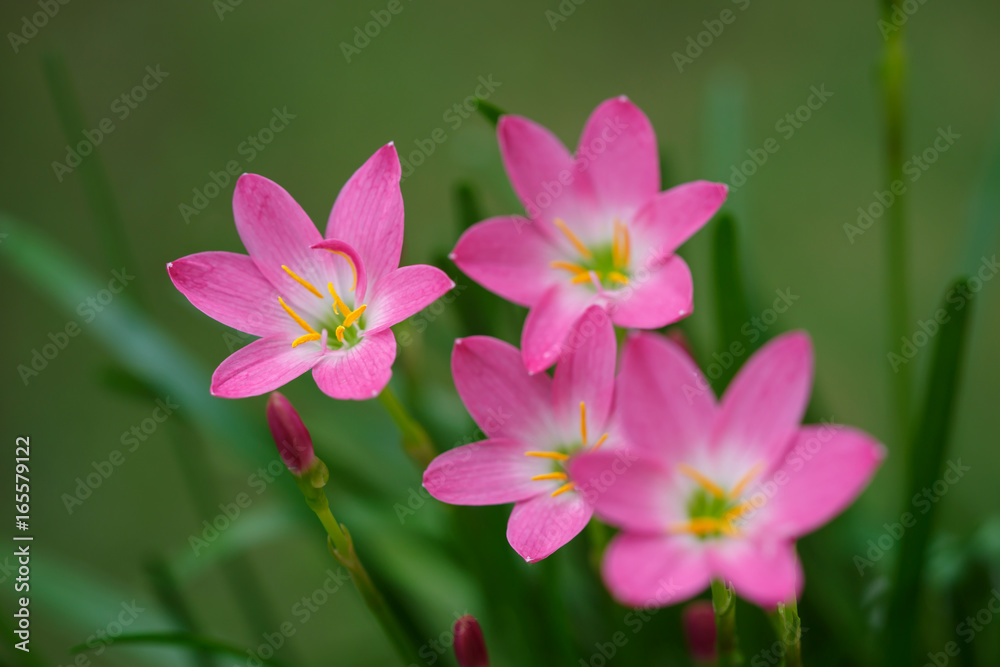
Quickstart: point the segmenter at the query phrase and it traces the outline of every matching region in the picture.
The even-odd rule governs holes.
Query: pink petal
[[[552,461],[524,455],[533,448],[519,441],[507,439],[493,439],[456,447],[438,456],[431,462],[423,476],[423,485],[432,496],[443,502],[459,505],[486,505],[501,504],[525,500],[546,492],[551,493],[552,482],[538,481],[530,478],[551,471]]]
[[[550,233],[548,225],[555,218],[561,218],[572,224],[588,217],[596,202],[588,174],[579,170],[573,157],[559,139],[545,128],[523,117],[510,115],[501,117],[497,127],[501,156],[513,187],[526,209],[530,218],[548,223],[540,229],[543,234]]]
[[[740,370],[724,394],[713,437],[713,447],[741,452],[749,463],[763,463],[770,468],[787,449],[799,426],[807,404],[811,388],[813,371],[813,355],[811,341],[805,332],[791,332],[773,339],[754,354]]]
[[[313,377],[322,392],[333,398],[341,400],[366,400],[376,396],[387,386],[392,374],[392,366],[396,352],[396,342],[391,329],[372,334],[366,333],[354,346],[346,350],[327,352],[313,369]]]
[[[537,302],[548,287],[559,278],[550,263],[561,257],[560,251],[540,231],[540,225],[518,216],[506,216],[488,219],[473,225],[461,236],[450,257],[463,272],[481,285],[508,300],[529,307]]]
[[[604,432],[613,397],[617,346],[613,325],[605,310],[598,306],[591,306],[573,326],[565,341],[564,350],[555,369],[553,387],[553,398],[557,418],[565,430],[578,438],[580,433],[581,402],[585,404],[588,438],[588,444],[593,444]]]
[[[641,333],[630,336],[626,343],[618,386],[620,411],[623,427],[630,442],[645,455],[653,457],[667,465],[683,459],[688,453],[708,445],[716,410],[714,392],[690,356],[677,344],[653,333]]]
[[[582,134],[576,153],[577,159],[588,159],[587,168],[597,196],[604,209],[623,215],[631,214],[660,190],[660,174],[658,148],[655,134],[647,116],[627,98],[622,96],[602,102],[590,116]]]
[[[702,181],[695,181],[676,186],[649,199],[637,214],[630,229],[635,237],[633,247],[647,250],[638,256],[639,261],[654,261],[668,257],[713,217],[725,201],[728,189],[725,184]]]
[[[325,233],[325,237],[346,241],[357,249],[366,262],[370,281],[375,282],[378,278],[399,266],[404,230],[404,209],[400,186],[401,169],[395,146],[391,143],[377,150],[350,178],[340,192],[331,212]]]
[[[779,603],[785,603],[797,598],[801,591],[804,580],[800,563],[792,541],[755,542],[735,539],[715,542],[708,555],[717,576],[733,585],[737,595],[763,608],[773,608]]]
[[[656,462],[648,459],[640,459],[628,448],[615,451],[589,451],[575,455],[570,461],[569,472],[578,492],[595,507],[598,516],[612,525],[631,531],[659,533],[665,530],[667,526],[685,520],[687,517],[677,515],[678,508],[682,508],[684,504],[673,501],[672,474]]]
[[[256,340],[232,354],[220,364],[213,374],[210,391],[212,395],[227,398],[242,398],[259,395],[275,390],[309,370],[321,358],[321,352],[316,345],[303,344],[292,349],[293,334],[277,334]]]
[[[338,294],[345,298],[353,286],[355,306],[363,303],[366,295],[368,282],[366,267],[363,259],[354,247],[343,241],[335,239],[327,239],[313,245],[312,249],[335,254],[334,260],[338,268],[337,273],[338,279],[336,287]],[[350,264],[353,264],[354,270],[351,270]]]
[[[554,497],[547,493],[543,493],[531,499],[516,504],[509,519],[507,529],[507,539],[516,552],[529,563],[544,559],[578,535],[589,522],[593,513],[592,507],[576,491],[568,491]]]
[[[521,340],[523,362],[528,371],[533,374],[544,370],[556,362],[560,355],[563,344],[573,325],[589,306],[597,302],[598,297],[577,286],[558,284],[551,287],[530,311],[526,319]]]
[[[693,283],[690,269],[680,256],[671,256],[666,262],[649,270],[640,269],[632,277],[630,284],[613,293],[614,302],[611,307],[612,319],[616,325],[629,328],[650,329],[660,328],[690,315],[693,309]]]
[[[511,438],[537,445],[537,449],[545,449],[539,438],[554,431],[554,419],[552,415],[551,378],[544,374],[530,376],[524,369],[519,351],[508,343],[484,335],[456,340],[452,356],[452,371],[457,391],[470,414],[482,431],[491,438]]]
[[[263,336],[288,330],[287,322],[294,325],[280,307],[276,290],[264,277],[252,259],[247,255],[225,252],[204,252],[181,258],[167,264],[167,271],[174,285],[197,308],[210,317],[228,326],[253,335]]]
[[[606,550],[602,567],[603,578],[612,595],[623,604],[634,607],[653,608],[676,604],[692,597],[709,586],[711,577],[708,560],[697,540],[688,537],[657,534],[647,535],[632,533],[622,533],[613,539]]]
[[[767,502],[761,509],[763,526],[759,530],[780,537],[796,537],[809,533],[831,520],[849,506],[865,488],[885,457],[886,449],[867,433],[837,425],[812,425],[804,427],[797,433],[781,467],[758,486]],[[766,493],[769,488],[775,489],[772,494]],[[773,480],[774,486],[765,483]]]
[[[322,239],[316,227],[296,201],[280,186],[264,177],[253,174],[242,174],[237,183],[233,200],[234,219],[240,238],[262,274],[286,299],[298,297],[303,301],[319,301],[285,272],[281,266],[285,266],[320,290],[326,284],[328,272],[333,266],[332,261],[309,248]]]
[[[402,321],[421,310],[443,295],[456,285],[443,271],[435,267],[426,265],[412,265],[396,269],[384,275],[374,285],[365,315],[366,319],[365,327],[368,335],[378,332]]]

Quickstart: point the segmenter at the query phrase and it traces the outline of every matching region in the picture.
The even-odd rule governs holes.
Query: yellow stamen
[[[571,283],[576,284],[591,282],[591,277],[590,273],[585,271],[585,272],[577,274],[571,279]]]
[[[297,347],[301,343],[313,341],[321,339],[321,335],[316,333],[307,333],[295,339],[292,343],[293,348]]]
[[[557,479],[560,480],[564,480],[568,478],[567,474],[562,472],[553,472],[534,476],[530,479],[533,481],[553,480]]]
[[[280,304],[289,316],[294,320],[306,331],[311,334],[318,334],[311,326],[288,306],[280,296],[278,299]]]
[[[587,446],[587,438],[586,415],[586,409],[585,402],[581,401],[580,404],[580,422],[581,442],[583,446]]]
[[[335,332],[337,338],[339,342],[344,343],[344,336],[345,326],[338,326]]]
[[[629,283],[629,278],[622,273],[618,271],[609,271],[607,274],[608,279],[615,282],[625,285]]]
[[[737,498],[750,483],[763,469],[763,464],[757,463],[743,476],[731,490],[730,495]]]
[[[551,261],[550,266],[554,268],[567,270],[575,274],[586,273],[587,269],[579,264],[563,261]]]
[[[352,326],[357,319],[365,312],[367,306],[363,304],[353,311],[352,310],[345,319],[343,323],[344,327],[348,327]]]
[[[605,433],[600,437],[598,441],[594,444],[593,449],[594,450],[598,449],[606,440],[608,437],[608,433]]]
[[[559,488],[551,494],[551,497],[554,497],[571,490],[575,488],[576,484],[575,482],[569,482]]]
[[[729,510],[723,515],[722,520],[724,523],[728,523],[749,511],[754,506],[749,502],[744,502]]]
[[[622,247],[621,249],[620,232],[621,223],[617,218],[613,222],[613,232],[612,255],[612,262],[615,267],[617,267],[621,265],[620,259]]]
[[[357,270],[353,261],[347,254],[341,251],[333,250],[329,250],[329,251],[342,257],[347,261],[352,271],[353,275],[353,282],[350,291],[355,291],[357,287],[357,281],[358,275]]]
[[[721,527],[719,520],[711,517],[696,517],[685,523],[675,525],[671,528],[671,532],[680,533],[691,533],[700,536],[702,536],[719,531]]]
[[[620,266],[625,267],[628,265],[630,257],[630,237],[627,225],[623,222],[621,225],[623,241],[623,248]]]
[[[681,464],[676,467],[677,471],[695,481],[716,498],[725,498],[727,494],[718,486],[709,479],[699,472],[686,464]]]
[[[552,451],[529,451],[525,452],[525,456],[554,459],[555,460],[564,461],[569,459],[569,455],[560,452]]]
[[[590,259],[594,258],[593,257],[592,253],[569,228],[563,220],[558,218],[554,219],[554,223],[563,233],[583,257]]]
[[[297,275],[290,269],[287,266],[283,265],[281,267],[289,276],[316,296],[322,299],[323,297],[322,293],[307,281]]]
[[[345,315],[345,316],[351,313],[351,309],[346,306],[346,305],[334,289],[332,282],[328,282],[328,288],[335,302],[334,310],[340,309],[340,313]]]

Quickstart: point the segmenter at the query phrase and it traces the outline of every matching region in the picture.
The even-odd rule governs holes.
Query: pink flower
[[[228,398],[254,396],[274,390],[311,369],[319,389],[336,399],[367,399],[378,394],[389,381],[397,346],[390,327],[417,312],[455,286],[440,269],[422,265],[399,267],[403,236],[403,204],[399,186],[400,165],[395,148],[391,143],[378,150],[347,182],[335,202],[323,238],[305,212],[285,190],[266,178],[248,173],[241,176],[234,191],[233,208],[237,230],[250,255],[210,251],[185,257],[166,265],[173,283],[200,311],[229,326],[260,338],[226,358],[212,376],[211,394]]]
[[[297,476],[311,467],[317,459],[309,432],[298,413],[285,396],[278,392],[274,392],[270,395],[266,408],[266,420],[282,460],[291,472]]]
[[[461,237],[450,257],[467,275],[502,297],[530,308],[522,335],[523,362],[531,373],[542,371],[557,360],[562,342],[572,325],[588,307],[597,303],[610,313],[614,323],[626,328],[657,329],[692,313],[692,278],[686,263],[673,252],[713,216],[726,198],[726,185],[696,180],[660,193],[660,172],[656,137],[647,116],[624,96],[601,103],[587,121],[575,156],[546,128],[520,116],[502,116],[497,127],[500,151],[511,182],[531,220],[518,216],[495,217],[476,224]]]
[[[885,456],[884,448],[866,433],[836,425],[800,426],[811,388],[813,360],[810,338],[804,333],[794,332],[771,341],[747,361],[719,403],[693,361],[677,344],[652,334],[637,334],[627,342],[619,380],[618,399],[623,430],[641,460],[611,479],[607,475],[612,461],[602,452],[577,456],[570,466],[571,476],[583,485],[600,478],[602,485],[592,497],[598,516],[623,529],[607,548],[603,566],[604,579],[614,596],[624,603],[637,606],[660,606],[682,602],[706,588],[714,577],[732,583],[739,595],[767,608],[791,599],[801,591],[802,572],[794,547],[794,539],[818,528],[842,511],[860,494]]]
[[[530,376],[523,367],[518,349],[494,338],[479,336],[456,340],[451,366],[457,390],[471,416],[489,439],[455,448],[436,457],[424,473],[424,487],[438,500],[457,505],[486,505],[515,503],[507,528],[508,543],[529,563],[545,558],[578,534],[589,521],[594,510],[566,471],[571,460],[579,451],[612,450],[618,445],[612,433],[612,410],[616,348],[613,327],[602,310],[594,306],[576,323],[569,339],[569,348],[556,367],[554,378],[544,373]]]

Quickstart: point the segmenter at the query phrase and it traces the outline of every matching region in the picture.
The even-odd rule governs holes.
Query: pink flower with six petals
[[[166,264],[173,283],[199,310],[226,325],[260,338],[226,358],[212,376],[211,394],[232,399],[271,392],[310,369],[321,391],[336,399],[368,399],[378,394],[389,381],[397,346],[390,327],[418,312],[455,285],[440,269],[423,265],[399,267],[403,236],[403,203],[399,185],[401,168],[395,148],[391,143],[378,150],[346,183],[333,206],[324,238],[300,206],[284,189],[264,177],[244,173],[236,185],[233,201],[235,226],[250,256],[227,252],[202,252]]]
[[[623,530],[607,548],[603,564],[604,579],[614,596],[623,603],[636,606],[675,604],[696,595],[715,577],[732,583],[738,594],[766,608],[798,596],[803,580],[793,541],[837,516],[861,493],[885,456],[884,448],[866,433],[838,425],[800,426],[811,388],[813,360],[809,336],[795,331],[772,340],[748,360],[719,402],[689,356],[677,344],[652,334],[636,334],[626,343],[618,394],[622,428],[640,459],[594,496],[597,515]],[[577,456],[570,466],[571,475],[582,485],[606,472],[612,464],[603,452]]]
[[[588,120],[574,156],[545,128],[521,116],[502,116],[497,127],[500,150],[508,175],[530,218],[503,215],[477,223],[460,238],[451,257],[466,274],[496,294],[531,309],[522,332],[523,362],[532,374],[554,364],[570,327],[589,306],[598,304],[607,310],[618,327],[653,329],[675,322],[692,312],[692,278],[686,263],[673,252],[713,216],[726,198],[726,185],[697,180],[660,193],[660,171],[656,137],[647,116],[624,96],[600,104]]]
[[[619,446],[612,425],[616,346],[613,325],[600,308],[593,307],[577,322],[568,340],[569,346],[556,367],[554,377],[544,373],[529,375],[522,365],[518,349],[492,337],[476,336],[456,341],[451,362],[457,391],[487,440],[458,447],[436,457],[424,473],[423,482],[430,495],[444,502],[461,505],[515,504],[507,526],[507,540],[528,563],[545,558],[576,536],[590,521],[593,509],[567,472],[570,461],[582,451],[613,451]]]

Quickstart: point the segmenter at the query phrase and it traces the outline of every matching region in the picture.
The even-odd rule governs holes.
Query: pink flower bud
[[[714,609],[711,602],[701,600],[693,602],[686,606],[683,612],[683,624],[687,643],[690,653],[696,664],[713,664],[716,659],[716,626]]]
[[[457,619],[454,625],[454,649],[459,667],[489,667],[489,661],[485,642],[481,628],[477,620],[472,615],[466,615]]]
[[[298,475],[309,468],[316,459],[310,434],[293,406],[281,393],[273,392],[269,398],[266,409],[266,414],[268,425],[282,459],[292,473]]]

